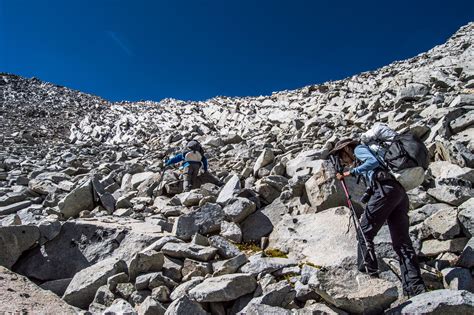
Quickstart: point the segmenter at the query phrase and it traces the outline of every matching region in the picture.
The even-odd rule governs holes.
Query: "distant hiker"
[[[374,246],[374,239],[383,224],[387,221],[391,236],[393,247],[399,258],[404,294],[410,297],[425,292],[426,288],[422,279],[418,261],[409,236],[409,220],[408,216],[409,200],[404,188],[381,164],[369,147],[351,139],[346,139],[337,143],[331,153],[341,159],[343,165],[351,167],[349,171],[335,174],[339,180],[349,176],[363,176],[368,186],[365,197],[367,205],[361,217],[361,231],[357,233],[364,233],[357,239],[366,239],[366,244],[362,241],[358,250],[358,269],[378,277],[378,266]],[[360,165],[355,167],[357,161]]]
[[[192,189],[197,188],[198,184],[198,177],[200,168],[202,167],[205,173],[209,172],[208,171],[208,162],[203,149],[200,143],[196,140],[190,140],[187,144],[183,152],[176,155],[165,162],[166,166],[172,165],[180,162],[184,162],[181,167],[184,171],[183,179],[184,179],[183,185],[183,189],[186,193]]]

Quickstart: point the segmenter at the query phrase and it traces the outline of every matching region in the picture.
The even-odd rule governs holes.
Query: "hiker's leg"
[[[409,236],[409,219],[408,214],[409,200],[404,190],[400,187],[399,196],[400,194],[400,202],[391,214],[387,220],[389,226],[393,247],[399,258],[402,282],[404,294],[410,296],[410,297],[427,291],[422,278],[416,254],[413,248],[411,240]]]
[[[185,169],[184,167],[183,182],[183,189],[185,192],[189,192],[192,188],[192,176],[193,170],[192,165],[188,165]]]
[[[189,166],[192,168],[191,177],[191,185],[192,189],[198,188],[198,178],[200,166],[200,164],[194,163],[193,163]]]
[[[377,273],[378,269],[378,265],[373,241],[378,232],[392,211],[394,207],[393,203],[394,199],[392,192],[393,187],[389,185],[384,185],[383,187],[384,191],[382,192],[381,188],[376,188],[367,205],[360,222],[362,231],[358,233],[358,238],[360,245],[358,248],[358,268],[360,271],[372,273]],[[364,258],[366,264],[364,266]]]

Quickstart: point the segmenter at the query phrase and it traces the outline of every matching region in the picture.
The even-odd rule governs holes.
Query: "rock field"
[[[455,33],[447,42],[415,57],[345,79],[264,96],[239,98],[217,97],[200,103],[174,100],[112,103],[104,99],[34,79],[28,79],[0,72],[0,312],[56,314],[364,314],[474,314],[474,113],[474,22]],[[407,301],[402,295],[388,229],[385,225],[375,240],[382,273],[380,278],[371,278],[357,271],[355,260],[357,246],[353,227],[347,232],[350,211],[345,205],[345,196],[326,155],[340,138],[358,136],[380,120],[400,132],[410,130],[424,140],[432,159],[423,184],[410,192],[410,232],[430,291]],[[194,137],[204,145],[212,173],[222,182],[221,186],[210,183],[207,173],[200,176],[202,187],[183,193],[179,167],[164,170],[164,159],[182,150],[187,141]],[[358,212],[364,208],[358,201],[365,188],[353,179],[347,179]],[[262,240],[269,245],[263,252],[259,247]]]

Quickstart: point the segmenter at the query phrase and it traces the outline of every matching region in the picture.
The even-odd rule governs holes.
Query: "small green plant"
[[[239,243],[241,244],[236,244],[237,248],[241,251],[245,253],[255,253],[261,251],[261,249],[257,244],[253,243]]]
[[[288,258],[287,254],[278,249],[269,248],[264,251],[265,255],[269,257],[287,258]]]
[[[305,265],[307,265],[314,268],[321,269],[322,269],[322,266],[314,264],[315,263],[309,262],[303,262],[299,264],[300,269],[301,268]]]

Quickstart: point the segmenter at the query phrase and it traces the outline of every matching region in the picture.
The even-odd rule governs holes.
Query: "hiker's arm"
[[[379,167],[379,162],[377,160],[369,150],[368,148],[362,147],[355,147],[357,148],[353,151],[357,159],[363,162],[361,165],[350,170],[350,174],[356,176],[363,174],[364,174],[369,171],[373,170]]]
[[[170,165],[178,163],[184,160],[183,154],[181,153],[169,159],[166,163],[167,166]]]
[[[208,170],[208,163],[207,159],[205,155],[203,155],[202,158],[202,163],[204,172],[207,172]]]

